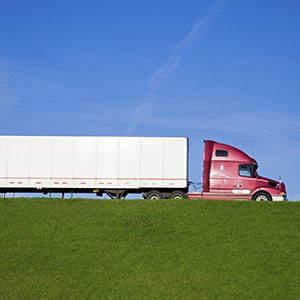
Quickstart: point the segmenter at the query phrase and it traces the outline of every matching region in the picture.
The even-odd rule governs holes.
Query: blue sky
[[[23,135],[121,135],[144,136],[188,136],[190,140],[190,179],[198,183],[201,179],[203,139],[212,139],[237,146],[252,155],[258,160],[260,174],[275,179],[281,176],[286,182],[290,199],[300,200],[300,47],[300,1],[290,0],[214,1],[210,0],[162,1],[32,1],[0,1],[0,106],[2,114],[0,121],[0,134]]]

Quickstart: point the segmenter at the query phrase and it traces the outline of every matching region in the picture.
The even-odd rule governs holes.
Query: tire
[[[186,199],[187,197],[186,193],[183,192],[178,190],[176,190],[172,192],[169,196],[170,199]]]
[[[145,199],[158,200],[163,198],[162,192],[161,194],[160,192],[156,190],[151,190],[153,191],[149,191],[145,196]]]
[[[259,202],[266,201],[272,201],[272,199],[270,195],[264,192],[259,192],[254,196],[253,200],[256,201],[261,201]]]

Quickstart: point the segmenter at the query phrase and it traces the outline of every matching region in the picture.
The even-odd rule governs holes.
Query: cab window
[[[215,156],[220,157],[228,157],[228,151],[226,150],[218,150],[220,149],[216,150],[215,155]]]
[[[248,177],[252,177],[252,170],[251,165],[239,165],[239,175],[241,176]]]

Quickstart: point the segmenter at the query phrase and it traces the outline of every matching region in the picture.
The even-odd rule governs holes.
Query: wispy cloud
[[[151,75],[149,79],[148,86],[148,90],[146,94],[141,102],[137,108],[124,134],[125,135],[130,134],[134,130],[144,117],[146,113],[150,110],[153,105],[155,101],[155,97],[161,85],[168,77],[174,73],[176,69],[180,66],[180,61],[184,51],[186,51],[196,44],[200,39],[204,37],[220,12],[224,3],[224,0],[216,0],[212,5],[204,16],[195,23],[191,30],[183,40],[176,46],[174,50],[164,64]]]

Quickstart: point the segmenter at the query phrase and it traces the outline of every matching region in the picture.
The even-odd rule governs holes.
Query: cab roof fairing
[[[233,161],[258,165],[256,160],[255,159],[251,157],[243,151],[233,146],[227,144],[219,143],[215,141],[212,141],[208,140],[204,142],[210,142],[212,145],[212,160],[231,161]],[[216,151],[217,150],[224,150],[228,151],[228,155],[227,157],[217,156],[215,155]]]

